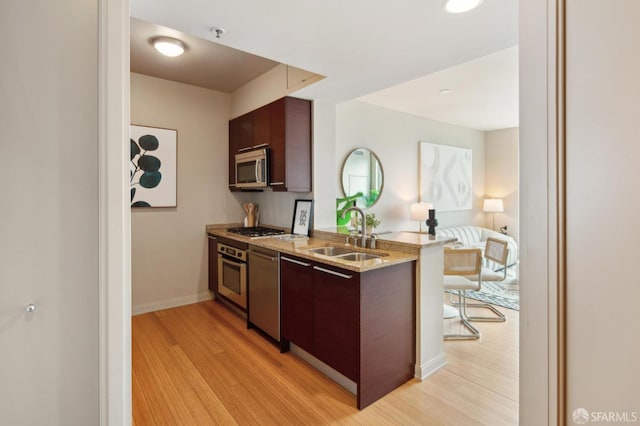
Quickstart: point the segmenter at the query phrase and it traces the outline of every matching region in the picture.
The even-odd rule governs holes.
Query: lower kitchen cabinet
[[[325,267],[315,265],[314,270],[314,304],[313,302],[315,356],[353,381],[357,381],[358,338],[359,330],[359,302],[358,298],[359,274],[348,271],[339,272]]]
[[[217,238],[211,235],[208,235],[208,287],[210,291],[217,292],[218,270]]]
[[[292,341],[309,353],[313,353],[314,343],[313,300],[314,302],[313,271],[311,263],[302,259],[294,258],[281,254],[281,265],[280,270],[281,282],[281,345],[284,351],[288,350],[287,342]]]
[[[285,352],[291,341],[357,384],[357,404],[359,409],[366,407],[413,377],[415,362],[415,262],[409,262],[359,273],[287,255],[281,255],[281,293],[282,347]]]

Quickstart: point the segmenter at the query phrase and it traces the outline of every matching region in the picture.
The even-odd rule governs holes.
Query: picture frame
[[[130,129],[130,194],[131,208],[158,208],[177,207],[177,130],[131,124]]]
[[[473,195],[473,154],[471,149],[430,143],[426,142],[419,142],[419,198],[421,202],[434,204],[435,209],[439,212],[459,211],[472,209]]]
[[[313,200],[303,199],[297,199],[295,201],[293,219],[292,218],[291,234],[298,235],[303,235],[310,236],[313,222]]]

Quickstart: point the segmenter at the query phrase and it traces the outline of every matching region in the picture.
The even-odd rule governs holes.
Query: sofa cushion
[[[507,241],[509,253],[507,259],[507,265],[510,266],[516,264],[518,256],[517,244],[513,238],[492,230],[480,227],[467,225],[461,226],[437,229],[436,234],[438,236],[453,238],[457,238],[458,241],[462,246],[479,248],[484,251],[486,244],[486,239],[490,237]],[[492,261],[487,261],[485,266],[495,271],[502,269],[502,266]]]

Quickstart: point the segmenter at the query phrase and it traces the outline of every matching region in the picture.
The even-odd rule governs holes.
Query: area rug
[[[515,310],[519,310],[519,287],[516,270],[514,269],[518,266],[511,266],[507,272],[507,277],[504,281],[492,282],[483,282],[480,292],[472,291],[466,292],[468,298]]]

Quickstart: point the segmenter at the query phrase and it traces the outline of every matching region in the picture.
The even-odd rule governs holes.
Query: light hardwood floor
[[[518,423],[518,312],[501,308],[508,318],[506,323],[474,323],[482,333],[481,341],[456,341],[444,342],[448,364],[423,382],[412,380],[363,410],[357,411],[355,397],[293,354],[280,354],[278,349],[254,331],[246,329],[245,321],[217,302],[207,301],[195,304],[136,316],[132,318],[133,404],[133,425],[199,425],[228,424],[251,425],[311,425],[315,424],[418,425],[514,425]],[[445,320],[445,331],[456,329],[455,320]]]

